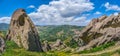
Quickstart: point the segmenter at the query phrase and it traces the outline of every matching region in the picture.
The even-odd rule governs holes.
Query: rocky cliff
[[[0,36],[0,53],[3,53],[5,49],[5,42],[3,38],[3,37]]]
[[[9,30],[7,35],[6,38],[7,39],[14,41],[19,47],[22,47],[26,49],[26,50],[35,51],[43,51],[41,45],[40,41],[38,40],[40,40],[39,37],[37,30],[35,27],[35,26],[31,20],[26,13],[24,9],[18,9],[13,13],[12,18],[10,24]]]
[[[105,16],[105,15],[99,18],[93,19],[88,25],[87,27],[86,25],[86,28],[82,30],[83,31],[79,34],[79,38],[83,40],[82,41],[85,43],[81,46],[83,47],[80,47],[78,51],[82,51],[83,50],[92,48],[103,44],[106,43],[113,41],[118,42],[116,41],[120,41],[120,14],[118,15]]]

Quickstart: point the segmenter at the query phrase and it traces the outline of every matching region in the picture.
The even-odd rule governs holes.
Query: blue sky
[[[14,11],[19,8],[23,8],[28,12],[26,13],[30,13],[31,12],[35,10],[33,9],[26,8],[29,7],[27,6],[34,5],[36,8],[43,4],[47,4],[52,0],[1,0],[0,3],[0,17],[7,16],[11,16]]]
[[[1,0],[0,3],[0,23],[8,23],[9,25],[11,17],[13,12],[17,9],[19,8],[23,8],[25,9],[27,13],[35,24],[40,25],[61,25],[65,24],[74,25],[87,25],[93,18],[97,18],[103,15],[104,15],[104,14],[109,16],[109,15],[113,14],[117,15],[120,11],[120,5],[119,0]]]

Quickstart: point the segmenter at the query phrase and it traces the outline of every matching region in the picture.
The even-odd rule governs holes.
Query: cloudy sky
[[[66,24],[71,25],[76,25],[80,26],[87,25],[93,18],[97,18],[103,15],[108,15],[108,16],[112,14],[113,14],[117,15],[120,10],[120,1],[118,0],[1,0],[0,3],[0,23],[8,23],[9,25],[11,17],[14,11],[19,8],[24,8],[29,16],[36,25],[62,25]]]

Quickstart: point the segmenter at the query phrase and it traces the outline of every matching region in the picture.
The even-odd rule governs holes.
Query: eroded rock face
[[[5,42],[3,38],[1,36],[0,39],[0,53],[3,53],[5,49]]]
[[[78,43],[76,44],[80,47],[84,45],[84,43],[82,39],[78,37],[80,36],[76,35],[70,40],[72,41],[73,40]]]
[[[35,51],[43,51],[41,45],[40,41],[38,40],[40,40],[39,37],[37,30],[35,27],[35,26],[31,20],[26,13],[24,9],[20,9],[16,10],[13,14],[12,17],[10,24],[9,30],[7,35],[6,38],[7,39],[12,40],[20,47],[22,47],[26,49],[26,50]]]
[[[101,45],[105,43],[107,43],[113,41],[120,41],[120,14],[118,15],[112,15],[108,17],[107,16],[103,16],[99,18],[95,19],[92,20],[88,26],[87,25],[85,29],[83,29],[83,30],[79,36],[79,38],[81,38],[85,44],[86,45],[81,47],[80,46],[79,51],[83,51],[83,50],[92,48],[93,47]]]
[[[67,47],[60,39],[57,39],[55,43],[51,45],[52,50],[59,50],[63,49]]]
[[[46,52],[51,50],[51,46],[49,45],[48,41],[44,41],[43,45],[42,46],[44,51]]]

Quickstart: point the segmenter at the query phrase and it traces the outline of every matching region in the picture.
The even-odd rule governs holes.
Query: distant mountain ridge
[[[68,38],[67,37],[71,38],[75,35],[75,31],[79,31],[83,29],[84,27],[85,26],[81,26],[67,25],[49,25],[45,26],[37,26],[37,28],[39,32],[40,36],[42,40],[55,41],[58,39],[64,40]],[[49,39],[50,38],[52,39]]]
[[[36,27],[52,27],[65,26],[70,26],[75,27],[73,26],[78,27],[84,27],[86,26],[82,26],[70,25],[36,25]],[[9,26],[9,24],[5,23],[0,23],[0,30],[8,30]]]
[[[4,23],[0,23],[0,30],[7,30],[9,26],[9,24]]]

